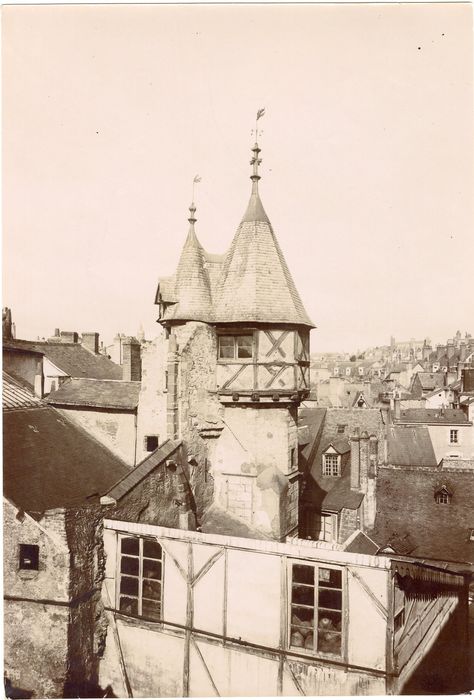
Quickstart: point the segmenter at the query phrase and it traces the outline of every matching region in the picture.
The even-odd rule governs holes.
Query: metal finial
[[[189,216],[188,220],[191,225],[195,225],[194,224],[197,220],[194,215],[196,211],[196,207],[193,200],[189,208],[190,214],[190,218]]]
[[[255,134],[256,140],[254,145],[252,149],[254,155],[250,162],[253,167],[253,171],[251,176],[252,184],[252,193],[256,194],[258,191],[258,181],[260,178],[258,171],[258,167],[261,163],[261,159],[259,158],[259,154],[261,150],[258,145],[258,121],[265,113],[265,108],[262,108],[257,111],[255,126]]]

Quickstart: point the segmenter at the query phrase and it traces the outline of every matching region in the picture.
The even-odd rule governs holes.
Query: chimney
[[[175,334],[171,333],[169,337],[168,351],[167,368],[167,428],[168,438],[175,439],[178,437],[178,403],[177,399],[178,391],[178,362],[177,343]]]
[[[60,333],[60,338],[62,343],[78,343],[78,332],[62,331]]]
[[[466,341],[462,340],[459,347],[460,349],[460,353],[459,358],[460,362],[464,362],[467,356],[467,346]]]
[[[401,404],[400,397],[398,393],[395,393],[394,398],[394,419],[396,420],[400,420],[401,408]]]
[[[436,360],[440,360],[440,359],[445,353],[445,346],[444,346],[441,344],[437,344],[436,347]]]
[[[99,354],[99,333],[95,332],[82,332],[82,345],[87,349],[94,354]]]
[[[375,478],[378,459],[378,438],[374,435],[369,435],[369,463],[368,478]]]
[[[351,462],[350,481],[350,488],[357,491],[360,487],[360,466],[359,443],[360,440],[359,435],[359,427],[354,428],[354,434],[350,438],[350,458]]]
[[[456,347],[455,349],[455,347],[454,340],[448,340],[447,343],[447,351],[448,359],[449,359],[454,355]]]
[[[60,330],[59,328],[55,328],[54,333],[54,337],[60,338],[58,337],[60,337]]]
[[[44,386],[43,363],[43,358],[37,361],[35,374],[34,379],[34,393],[36,397],[42,399],[44,395]]]
[[[429,339],[425,339],[423,346],[422,353],[422,360],[424,361],[428,360],[432,351],[432,349],[431,344]]]
[[[368,478],[369,470],[369,434],[365,431],[360,435],[360,457],[359,461],[360,473],[360,490],[365,493],[367,493]]]
[[[12,322],[11,309],[7,307],[3,307],[2,312],[2,340],[4,341],[13,340]]]
[[[137,339],[133,337],[124,337],[122,340],[122,379],[125,381],[141,381],[141,346]]]

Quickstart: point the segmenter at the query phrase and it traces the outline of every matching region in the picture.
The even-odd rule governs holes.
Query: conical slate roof
[[[252,191],[248,206],[228,252],[225,257],[211,255],[205,252],[194,233],[194,204],[191,208],[190,229],[181,256],[175,277],[161,280],[156,297],[167,303],[161,321],[196,320],[214,323],[228,323],[259,322],[275,324],[292,324],[314,327],[304,308],[267,215],[263,207],[258,191],[259,146],[255,143],[253,160]]]

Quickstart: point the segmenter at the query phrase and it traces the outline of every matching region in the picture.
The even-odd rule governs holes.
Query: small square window
[[[159,442],[159,436],[157,435],[147,435],[144,439],[144,449],[149,452],[152,452],[158,448]]]
[[[337,433],[342,434],[345,432],[346,425],[344,424],[339,424],[337,427]]]
[[[20,544],[19,561],[19,568],[23,570],[38,570],[39,566],[39,546],[30,544]]]

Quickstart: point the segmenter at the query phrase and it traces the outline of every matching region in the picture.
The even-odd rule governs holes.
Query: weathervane
[[[193,178],[192,193],[192,201],[194,204],[195,185],[196,184],[201,182],[201,178],[199,175],[195,175],[194,180]]]
[[[255,124],[255,130],[252,130],[252,134],[255,133],[255,138],[257,142],[259,134],[263,133],[263,131],[258,129],[258,121],[265,113],[265,108],[260,108],[257,112]]]

